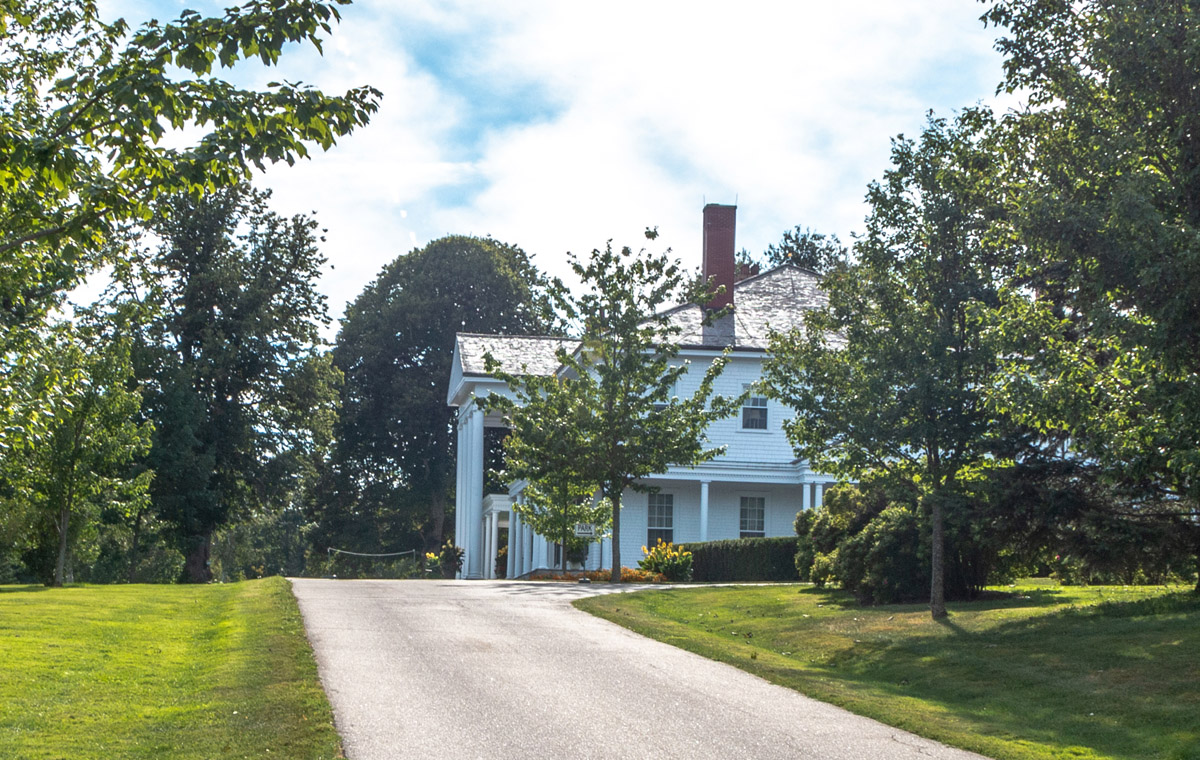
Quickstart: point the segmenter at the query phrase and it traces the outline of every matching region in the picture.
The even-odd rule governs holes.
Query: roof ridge
[[[520,334],[494,333],[456,332],[456,338],[461,337],[500,338],[515,338],[528,339],[551,340],[562,340],[567,341],[580,339],[568,336],[557,336],[540,334],[536,335]]]
[[[733,285],[735,289],[744,284],[753,282],[774,274],[782,270],[791,269],[797,270],[798,272],[810,274],[816,277],[819,282],[823,280],[823,276],[814,270],[796,265],[791,263],[784,263],[758,274],[740,280]]]

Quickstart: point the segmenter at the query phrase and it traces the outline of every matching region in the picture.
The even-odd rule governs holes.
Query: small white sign
[[[576,524],[574,530],[574,536],[579,537],[594,538],[596,535],[596,529],[594,524]]]

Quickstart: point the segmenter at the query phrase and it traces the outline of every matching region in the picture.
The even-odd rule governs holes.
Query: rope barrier
[[[409,554],[415,555],[415,549],[394,553],[363,553],[333,548],[329,547],[326,552],[329,554],[337,553],[363,557],[390,557],[401,556]]]

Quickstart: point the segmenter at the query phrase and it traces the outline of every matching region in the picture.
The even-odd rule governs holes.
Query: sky
[[[262,86],[273,80],[303,81],[331,94],[368,83],[384,93],[372,122],[310,160],[270,168],[257,182],[274,190],[273,209],[284,214],[315,212],[325,232],[329,268],[321,283],[334,319],[392,259],[449,233],[488,236],[522,247],[544,272],[567,277],[566,251],[584,254],[607,243],[672,250],[688,267],[700,267],[701,211],[706,202],[738,205],[737,246],[758,255],[797,224],[850,241],[863,225],[867,184],[884,176],[895,135],[917,136],[931,111],[944,118],[978,102],[1004,106],[994,96],[1002,61],[992,46],[997,33],[978,20],[985,7],[974,0],[788,0],[723,2],[648,0],[587,3],[559,0],[359,0],[341,9],[342,19],[318,56],[312,49],[291,48],[273,70],[254,65],[221,74],[243,86]],[[149,18],[174,19],[185,7],[213,15],[227,4],[198,0],[103,0],[102,13],[109,19],[121,16],[135,26]],[[661,236],[651,243],[641,233],[656,226]]]

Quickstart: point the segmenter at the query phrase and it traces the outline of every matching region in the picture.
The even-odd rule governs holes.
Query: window
[[[668,407],[673,399],[677,397],[677,383],[673,383],[669,389],[667,395],[667,401],[654,402],[654,410],[658,412],[662,411]]]
[[[740,537],[744,538],[765,536],[765,497],[742,496],[740,500]]]
[[[648,527],[647,542],[647,547],[655,546],[659,539],[668,543],[673,542],[673,494],[655,493],[649,494],[647,522]]]
[[[767,398],[762,396],[749,396],[745,401],[742,411],[742,428],[749,430],[767,430]],[[744,391],[751,391],[752,386],[748,384],[742,386]]]

